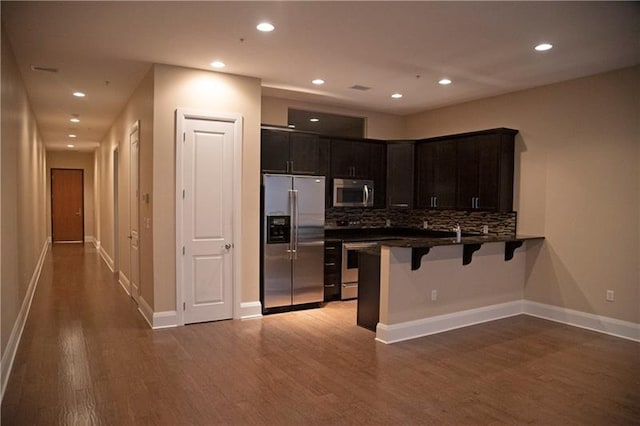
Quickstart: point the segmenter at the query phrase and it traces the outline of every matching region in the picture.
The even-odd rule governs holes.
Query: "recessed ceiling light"
[[[548,43],[542,43],[535,46],[535,50],[538,51],[546,51],[552,49],[553,45]]]
[[[261,22],[263,23],[258,24],[256,28],[260,31],[263,32],[270,32],[274,30],[275,28],[271,23],[265,22]]]
[[[69,148],[74,148],[75,145],[71,144],[70,144],[65,145]]]
[[[404,96],[400,93],[393,93],[391,96],[392,98],[397,99],[401,98]]]
[[[217,61],[210,62],[212,63],[210,65],[215,68],[223,68],[227,65],[224,62],[215,60]]]
[[[452,83],[452,81],[451,80],[447,78],[444,78],[440,80],[437,82],[441,85],[448,85]]]
[[[72,138],[76,138],[78,136],[74,134],[69,134],[68,137]]]
[[[322,79],[316,79],[312,80],[312,83],[316,85],[321,85],[325,83],[326,82]]]
[[[293,124],[288,124],[288,127],[290,128],[294,128],[297,127]]]
[[[80,119],[76,117],[74,117],[70,119],[70,122],[77,123],[81,122],[80,121]]]
[[[85,93],[78,91],[73,93],[73,96],[82,98],[83,97],[87,96],[86,95]]]
[[[321,121],[317,118],[310,118],[309,121],[314,122],[318,122]]]

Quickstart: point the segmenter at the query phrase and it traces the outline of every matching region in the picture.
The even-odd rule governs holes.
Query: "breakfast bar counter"
[[[386,343],[401,341],[481,322],[522,313],[526,267],[526,250],[538,250],[545,238],[536,236],[515,235],[509,236],[475,235],[462,237],[458,240],[453,237],[437,238],[407,237],[379,242],[379,246],[362,250],[359,257],[360,262],[358,313],[358,324],[376,331],[376,340]]]

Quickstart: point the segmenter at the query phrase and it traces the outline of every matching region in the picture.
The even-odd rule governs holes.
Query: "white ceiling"
[[[216,58],[228,64],[223,72],[262,78],[263,94],[400,115],[640,64],[640,4],[635,2],[204,2],[2,2],[2,21],[12,45],[46,144],[51,149],[67,145],[71,131],[78,134],[76,146],[93,149],[98,144],[152,63],[161,63],[204,69]],[[273,33],[259,33],[254,26],[265,19],[277,26]],[[532,48],[542,40],[554,44],[553,50],[539,54]],[[56,74],[31,71],[30,65],[60,68]],[[436,81],[445,76],[455,81],[449,86],[439,86]],[[318,76],[326,80],[325,86],[313,86],[310,81]],[[366,93],[348,88],[355,84],[372,87]],[[88,93],[82,100],[70,95],[75,89]],[[72,114],[79,114],[82,123],[75,125],[68,121]],[[394,91],[405,94],[399,101],[389,98]]]

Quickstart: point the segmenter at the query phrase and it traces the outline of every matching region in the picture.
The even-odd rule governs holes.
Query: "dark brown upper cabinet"
[[[390,142],[387,146],[387,208],[412,208],[414,195],[414,141],[403,141],[401,142]]]
[[[461,139],[458,143],[458,175],[457,204],[459,209],[481,210],[507,212],[513,210],[514,143],[516,131],[508,129],[500,129],[494,133],[484,134]]]
[[[317,175],[326,174],[327,168],[322,160],[326,161],[326,155],[323,156],[319,135],[264,128],[261,131],[261,171],[267,173],[283,173]]]
[[[346,178],[367,179],[371,178],[370,168],[371,158],[371,144],[364,141],[333,139],[331,141],[331,173],[333,178]]]
[[[516,130],[503,128],[446,136],[421,140],[416,145],[416,208],[427,208],[510,212],[513,208],[514,149]]]
[[[416,145],[416,207],[424,209],[456,209],[457,161],[457,139],[451,140],[441,140],[430,142],[422,142]]]

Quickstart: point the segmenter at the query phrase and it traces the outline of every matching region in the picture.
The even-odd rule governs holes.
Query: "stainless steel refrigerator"
[[[262,296],[263,310],[266,314],[271,309],[322,302],[324,297],[324,234],[325,178],[321,176],[301,176],[264,174],[262,179],[263,189],[262,234]]]

